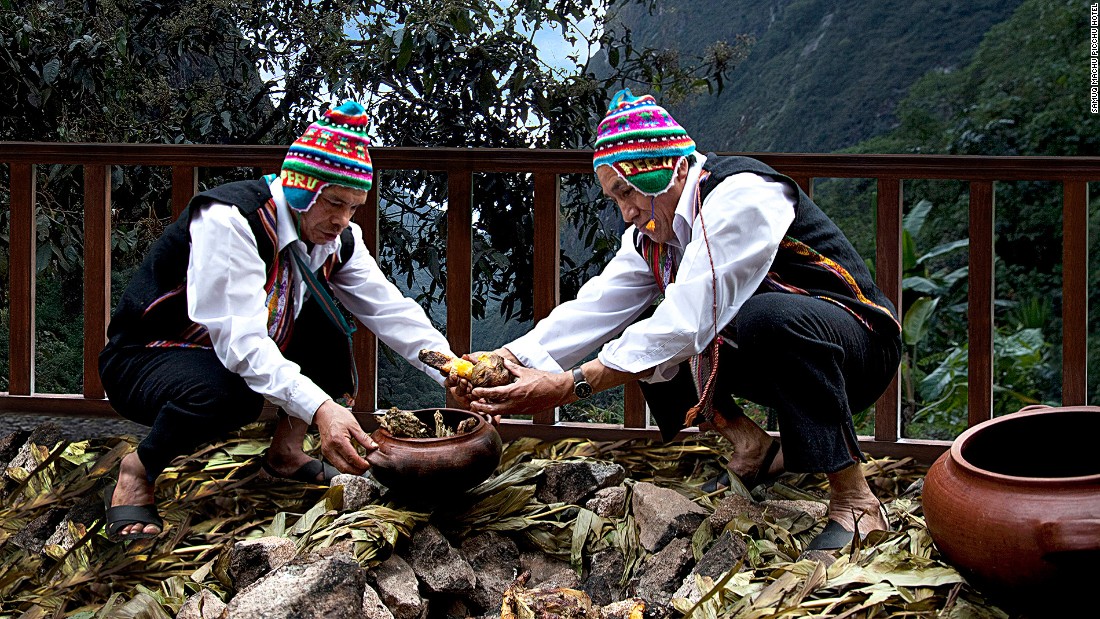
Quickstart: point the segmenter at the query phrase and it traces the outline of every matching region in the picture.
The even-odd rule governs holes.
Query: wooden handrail
[[[110,297],[110,173],[112,164],[172,167],[172,213],[177,216],[197,190],[200,167],[252,167],[267,172],[279,170],[286,146],[157,145],[0,142],[0,163],[9,163],[11,180],[10,255],[10,360],[9,393],[0,394],[0,412],[112,414],[103,396],[94,361],[104,337]],[[958,180],[970,183],[969,393],[971,426],[992,415],[992,369],[993,234],[995,181],[1055,181],[1063,184],[1063,405],[1082,405],[1087,400],[1088,182],[1100,180],[1100,157],[986,157],[980,156],[739,153],[755,157],[793,178],[810,195],[817,178],[868,178],[878,182],[876,261],[877,283],[897,306],[901,303],[901,221],[904,181],[912,179]],[[472,175],[476,173],[530,173],[534,181],[534,307],[537,321],[560,301],[560,175],[591,172],[591,150],[565,150],[381,147],[370,150],[376,170],[424,170],[448,174],[447,326],[449,342],[456,351],[470,351],[472,275]],[[35,250],[35,165],[81,164],[85,171],[85,380],[82,394],[58,395],[34,394]],[[522,434],[546,438],[568,435],[614,438],[657,435],[648,425],[644,401],[635,383],[625,388],[623,426],[558,423],[553,410],[541,412],[530,422],[516,422],[506,425],[504,435]],[[873,454],[935,456],[949,444],[944,441],[916,441],[900,437],[900,390],[897,378],[875,405],[875,437],[863,439],[863,447]],[[360,381],[360,411],[373,406],[376,399],[377,342],[373,335],[360,329],[355,341]],[[378,209],[363,209],[356,215],[369,249],[378,255]],[[377,186],[368,200],[378,206]]]

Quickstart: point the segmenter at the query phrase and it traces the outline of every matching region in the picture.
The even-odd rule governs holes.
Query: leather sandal
[[[103,491],[105,510],[105,527],[108,537],[112,542],[156,538],[165,529],[164,524],[154,504],[112,506],[113,494],[117,484],[112,484]],[[120,530],[133,524],[152,525],[156,526],[161,530],[154,533],[142,531],[126,533],[119,533]]]
[[[766,452],[756,473],[750,476],[738,476],[742,483],[747,489],[751,490],[757,486],[772,482],[782,475],[785,471],[781,470],[774,473],[769,472],[771,467],[781,448],[781,440],[773,439]],[[725,466],[723,471],[716,477],[704,483],[700,489],[708,493],[730,486],[730,471]]]
[[[326,462],[316,459],[311,459],[289,475],[285,475],[279,472],[270,465],[267,460],[266,450],[261,456],[261,467],[265,473],[274,478],[281,479],[287,479],[304,483],[319,485],[328,485],[335,476],[341,474],[339,470]],[[322,479],[317,479],[320,474]]]
[[[809,542],[804,550],[834,550],[842,548],[854,540],[855,532],[846,529],[838,522],[834,520],[828,520],[823,530]],[[887,531],[892,530],[885,506],[880,501],[879,506],[880,512],[887,524]],[[861,540],[866,538],[867,534],[861,534]]]

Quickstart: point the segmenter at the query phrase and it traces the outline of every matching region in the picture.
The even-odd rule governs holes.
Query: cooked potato
[[[491,387],[505,385],[511,383],[513,377],[504,364],[504,359],[499,355],[492,353],[481,354],[476,363],[457,357],[452,357],[444,353],[424,349],[418,355],[419,359],[426,364],[438,370],[445,376],[453,372],[467,380],[476,387]]]

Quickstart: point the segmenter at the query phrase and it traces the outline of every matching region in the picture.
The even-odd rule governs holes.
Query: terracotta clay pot
[[[923,487],[923,506],[928,530],[941,553],[973,582],[989,591],[1016,600],[1027,598],[1038,603],[1072,595],[1075,600],[1086,592],[1071,590],[1095,579],[1100,567],[1100,407],[1029,407],[1014,414],[987,421],[965,431],[930,468]]]
[[[500,463],[502,446],[501,439],[497,431],[484,416],[460,409],[433,408],[410,411],[430,427],[434,427],[434,413],[440,410],[446,423],[453,428],[466,419],[473,418],[479,421],[474,428],[464,433],[442,438],[417,438],[395,437],[383,428],[379,428],[370,435],[380,447],[365,457],[371,465],[372,476],[398,494],[428,502],[439,496],[453,496],[474,487],[489,477]]]

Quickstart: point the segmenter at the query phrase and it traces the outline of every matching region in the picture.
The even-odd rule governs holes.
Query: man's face
[[[601,165],[596,171],[603,193],[617,205],[625,222],[632,224],[652,240],[659,243],[667,242],[674,237],[673,222],[676,207],[682,193],[688,168],[686,160],[681,160],[677,167],[672,185],[669,190],[654,198],[642,193],[623,179],[609,165]],[[652,231],[648,230],[646,224],[652,220],[654,225]]]
[[[321,245],[334,241],[349,224],[357,208],[365,203],[367,196],[367,191],[336,185],[329,185],[324,188],[311,208],[300,215],[300,233],[302,238],[314,244]]]

